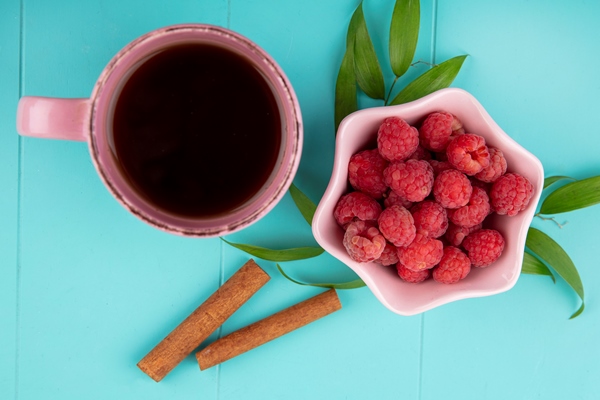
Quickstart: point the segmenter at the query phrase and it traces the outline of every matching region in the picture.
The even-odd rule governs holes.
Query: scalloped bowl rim
[[[474,96],[461,89],[450,88],[440,90],[413,102],[394,106],[373,107],[352,113],[341,122],[337,134],[333,169],[330,181],[314,215],[313,222],[313,234],[317,242],[329,253],[353,270],[364,282],[382,304],[395,313],[406,316],[414,315],[457,300],[494,295],[509,290],[516,284],[521,272],[526,237],[543,189],[544,174],[541,162],[532,154],[516,142],[500,128]],[[491,216],[493,225],[506,237],[506,247],[500,259],[488,268],[474,268],[467,278],[455,284],[445,285],[429,280],[420,284],[411,284],[401,281],[392,270],[373,263],[357,263],[350,258],[342,244],[343,232],[333,217],[333,210],[340,196],[347,192],[347,166],[350,156],[360,150],[374,147],[377,128],[384,118],[395,115],[401,117],[414,124],[430,112],[441,110],[451,112],[459,117],[469,132],[484,135],[487,143],[500,148],[508,161],[509,171],[521,173],[532,182],[535,192],[527,208],[515,217]]]

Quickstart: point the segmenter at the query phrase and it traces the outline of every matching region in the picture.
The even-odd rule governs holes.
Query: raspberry
[[[384,200],[384,207],[388,208],[395,204],[403,207],[407,209],[409,209],[412,207],[413,203],[401,197],[395,192],[392,190],[390,190]]]
[[[415,152],[419,144],[419,138],[417,129],[411,126],[401,118],[395,117],[390,117],[385,119],[378,130],[377,141],[378,150],[383,158],[389,161],[404,161]]]
[[[368,262],[373,261],[380,257],[386,245],[385,239],[376,227],[374,222],[358,220],[349,224],[344,235],[343,242],[345,248],[352,259],[358,262]]]
[[[388,166],[388,162],[382,158],[377,150],[365,150],[353,155],[350,159],[348,167],[348,178],[351,185],[354,189],[365,193],[376,199],[380,199],[387,190],[387,187],[383,180],[383,171]]]
[[[443,243],[439,240],[427,237],[418,233],[413,242],[406,247],[400,247],[398,250],[399,263],[410,270],[417,271],[434,267],[440,260],[443,254]]]
[[[465,133],[454,138],[448,145],[446,152],[448,157],[448,161],[460,171],[468,175],[474,175],[486,168],[490,163],[490,157],[488,149],[485,143],[485,139],[478,135]]]
[[[467,205],[456,209],[448,209],[448,217],[450,221],[457,225],[465,227],[471,227],[481,223],[490,213],[490,207],[489,198],[485,190],[474,186],[471,196]]]
[[[385,169],[383,174],[385,183],[401,197],[409,201],[414,202],[421,201],[427,197],[430,193],[433,185],[433,170],[427,161],[419,160],[408,160],[405,162],[393,162]]]
[[[412,155],[407,158],[410,159],[421,160],[425,160],[427,161],[432,159],[432,156],[430,152],[426,149],[420,145],[419,145],[415,151]]]
[[[468,257],[458,248],[451,246],[446,246],[443,251],[443,255],[437,267],[433,269],[432,275],[434,280],[441,283],[448,284],[455,283],[464,278],[468,275],[471,269],[471,263]]]
[[[416,232],[413,217],[407,209],[398,205],[394,205],[382,211],[378,219],[379,229],[382,235],[395,246],[407,246],[414,240]]]
[[[419,283],[424,281],[430,277],[431,273],[430,269],[426,269],[418,271],[414,271],[407,268],[398,263],[396,266],[397,272],[400,278],[405,281],[409,283]]]
[[[454,166],[447,161],[429,160],[428,161],[429,163],[432,167],[434,172],[434,176],[438,175],[445,170],[454,169]]]
[[[462,172],[452,169],[441,172],[435,179],[433,189],[433,193],[436,200],[445,208],[453,209],[465,206],[469,201],[472,191],[472,186],[470,180]]]
[[[501,255],[505,245],[505,241],[503,237],[498,231],[491,229],[481,229],[468,235],[463,242],[463,247],[466,251],[473,266],[478,267],[484,267],[488,266],[497,260]]]
[[[478,224],[474,226],[470,227],[459,226],[454,224],[450,222],[447,230],[445,234],[445,237],[450,244],[457,247],[461,245],[465,237],[471,233],[478,230],[482,228],[482,224]]]
[[[351,192],[341,197],[334,210],[334,217],[340,226],[345,227],[356,218],[366,221],[371,220],[376,221],[382,210],[380,204],[375,200],[369,196],[361,192]]]
[[[422,146],[430,150],[438,152],[445,150],[452,139],[454,134],[455,135],[463,133],[462,124],[458,118],[447,112],[435,112],[428,115],[422,124],[419,130],[419,135]]]
[[[423,201],[423,202],[416,204],[411,210],[417,232],[422,234],[431,238],[437,238],[443,235],[446,231],[448,227],[448,220],[446,211],[439,203],[432,201]]]
[[[490,194],[492,208],[497,214],[502,215],[514,216],[525,209],[529,203],[533,195],[533,186],[529,180],[521,175],[516,173],[507,173],[498,179],[493,185]]]
[[[384,266],[389,266],[398,263],[397,247],[388,242],[385,247],[383,252],[379,258],[374,261]]]
[[[487,216],[494,211],[501,215],[515,215],[527,207],[533,196],[533,186],[527,178],[516,173],[507,173],[507,160],[500,149],[486,145],[485,139],[479,135],[466,132],[457,116],[440,110],[428,115],[417,130],[400,117],[390,117],[383,120],[377,132],[377,148],[358,152],[351,157],[348,166],[348,180],[354,191],[341,197],[334,210],[334,218],[345,230],[343,244],[351,258],[357,262],[374,262],[384,266],[394,265],[400,278],[407,282],[421,282],[431,277],[438,282],[448,284],[458,282],[469,274],[472,267],[485,267],[495,262],[501,255],[505,246],[505,240],[498,230],[481,228]]]
[[[485,168],[474,176],[479,180],[485,182],[493,182],[499,178],[500,176],[504,175],[507,169],[507,162],[501,150],[497,148],[488,146],[490,157],[490,162],[489,166]]]

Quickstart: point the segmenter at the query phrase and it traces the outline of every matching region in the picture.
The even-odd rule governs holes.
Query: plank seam
[[[23,140],[19,134],[18,140],[17,185],[17,215],[16,238],[16,293],[15,306],[16,310],[15,317],[15,345],[14,392],[15,400],[19,399],[19,387],[20,351],[21,339],[20,341],[21,305],[21,209],[22,178],[23,152]],[[23,94],[24,56],[23,46],[24,40],[24,0],[19,0],[19,56],[18,89],[18,94],[19,100]]]

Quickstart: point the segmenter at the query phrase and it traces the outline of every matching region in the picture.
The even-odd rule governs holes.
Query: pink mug
[[[126,46],[108,63],[96,83],[90,98],[78,99],[63,99],[26,96],[20,99],[17,114],[17,129],[20,135],[42,138],[62,139],[87,142],[93,163],[104,184],[118,201],[131,213],[148,224],[167,232],[180,235],[198,237],[213,237],[232,233],[248,226],[266,215],[282,198],[291,184],[300,162],[303,140],[303,129],[300,108],[294,90],[282,70],[266,52],[248,39],[227,29],[204,24],[184,24],[162,28],[143,35]],[[130,76],[151,57],[167,49],[186,44],[205,44],[225,50],[242,57],[256,69],[269,87],[278,112],[277,135],[281,135],[278,153],[274,154],[273,166],[260,187],[249,198],[225,212],[202,216],[183,215],[170,211],[150,200],[136,186],[124,170],[115,152],[115,140],[113,136],[113,120],[116,104]],[[207,174],[213,171],[202,171]]]

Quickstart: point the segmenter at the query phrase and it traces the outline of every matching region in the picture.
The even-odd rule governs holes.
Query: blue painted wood
[[[90,161],[87,147],[83,144],[24,138],[23,142],[21,210],[21,291],[19,398],[182,398],[202,391],[205,398],[215,398],[216,370],[197,376],[198,368],[190,357],[158,386],[138,369],[135,365],[146,353],[217,288],[221,279],[220,241],[216,239],[203,241],[175,237],[155,230],[129,215],[109,194],[100,181]],[[51,5],[45,2],[27,2],[24,6],[24,70],[26,94],[73,97],[88,96],[97,77],[105,64],[121,47],[141,34],[161,26],[193,20],[222,25],[227,22],[226,2],[182,3],[176,8],[161,2],[140,2],[126,3],[113,1],[85,4],[75,1],[62,1]]]
[[[157,27],[180,22],[206,22],[235,29],[264,47],[284,69],[298,93],[305,123],[305,148],[295,183],[316,202],[325,190],[333,159],[333,87],[344,48],[346,28],[357,1],[187,0],[178,2],[138,1],[12,0],[0,4],[0,205],[0,399],[58,398],[207,399],[269,398],[488,399],[595,399],[599,390],[598,299],[600,276],[595,261],[597,207],[558,216],[559,222],[569,221],[563,229],[537,219],[534,224],[561,242],[579,268],[587,294],[587,309],[577,320],[566,320],[578,306],[577,298],[560,279],[555,285],[546,277],[523,276],[512,291],[496,296],[462,301],[411,318],[396,316],[383,307],[366,288],[339,292],[343,310],[214,368],[200,372],[192,355],[157,385],[136,368],[136,362],[246,261],[248,256],[216,239],[202,240],[181,238],[161,233],[130,216],[109,194],[97,177],[84,144],[24,138],[19,141],[13,126],[17,99],[20,94],[71,97],[88,97],[101,69],[120,48],[134,38]],[[457,54],[470,54],[454,85],[473,92],[503,129],[542,160],[548,174],[564,174],[580,178],[600,173],[596,116],[600,79],[594,71],[599,61],[598,45],[600,5],[585,1],[508,1],[495,3],[466,0],[448,1],[422,1],[422,25],[416,59],[438,63]],[[275,248],[315,245],[309,228],[288,195],[265,219],[227,239]],[[279,275],[273,262],[257,260],[273,279],[211,337],[210,341],[322,291],[292,284]],[[355,279],[354,274],[326,253],[318,258],[283,265],[291,276],[307,281]],[[378,55],[385,58],[392,1],[364,0],[365,14]],[[420,64],[408,72],[411,79],[427,69]],[[393,78],[385,61],[381,63],[388,86]],[[380,104],[361,97],[361,106]]]
[[[241,396],[294,399],[323,398],[416,398],[418,394],[421,317],[398,318],[382,306],[367,289],[339,292],[343,308],[340,312],[221,365],[220,394],[222,399],[235,399]],[[305,144],[302,161],[295,182],[313,201],[318,201],[328,183],[333,160],[334,138],[333,110],[335,78],[344,52],[347,26],[358,2],[315,0],[300,2],[260,1],[234,1],[231,12],[231,28],[248,36],[269,51],[286,72],[295,88],[302,108],[305,128]],[[311,245],[310,229],[287,196],[266,219],[238,234],[232,235],[232,239],[268,246],[291,247],[298,244]],[[264,293],[257,293],[255,311],[261,317],[295,303],[322,290],[296,286],[279,276],[272,263],[263,262],[274,278]],[[356,279],[356,275],[326,253],[316,259],[284,264],[286,271],[296,278],[307,281],[342,281]],[[387,52],[387,35],[393,2],[365,2],[364,10],[378,53]],[[258,318],[241,313],[235,315],[223,327],[227,332],[254,321]],[[237,265],[228,260],[240,258],[238,250],[225,249],[225,265]],[[261,10],[258,21],[246,16]]]
[[[582,178],[600,173],[600,166],[596,150],[600,144],[597,121],[599,78],[594,66],[600,62],[598,47],[600,4],[586,1],[560,2],[529,1],[481,2],[468,0],[457,2],[438,2],[436,46],[436,54],[441,60],[459,52],[471,54],[455,84],[476,95],[500,126],[542,161],[547,175],[564,174]],[[576,297],[560,278],[555,286],[548,278],[526,276],[521,278],[513,290],[499,296],[462,302],[427,313],[424,320],[424,338],[422,399],[456,398],[469,399],[564,399],[569,398],[592,399],[598,398],[600,366],[597,362],[600,352],[595,342],[599,332],[597,299],[600,292],[600,272],[596,266],[595,250],[598,238],[596,224],[600,210],[596,207],[557,216],[557,221],[567,223],[562,230],[550,221],[534,220],[535,226],[554,237],[568,252],[579,269],[588,298],[586,311],[574,321],[567,318],[580,306]]]
[[[19,84],[20,6],[18,1],[3,2],[0,8],[1,21],[0,26],[0,158],[0,247],[0,396],[12,399],[16,394],[15,388],[17,344],[18,346],[16,326],[18,311],[17,295],[18,277],[18,232],[19,154],[20,150],[19,139],[15,132],[14,116],[16,112],[16,103],[19,97]]]

